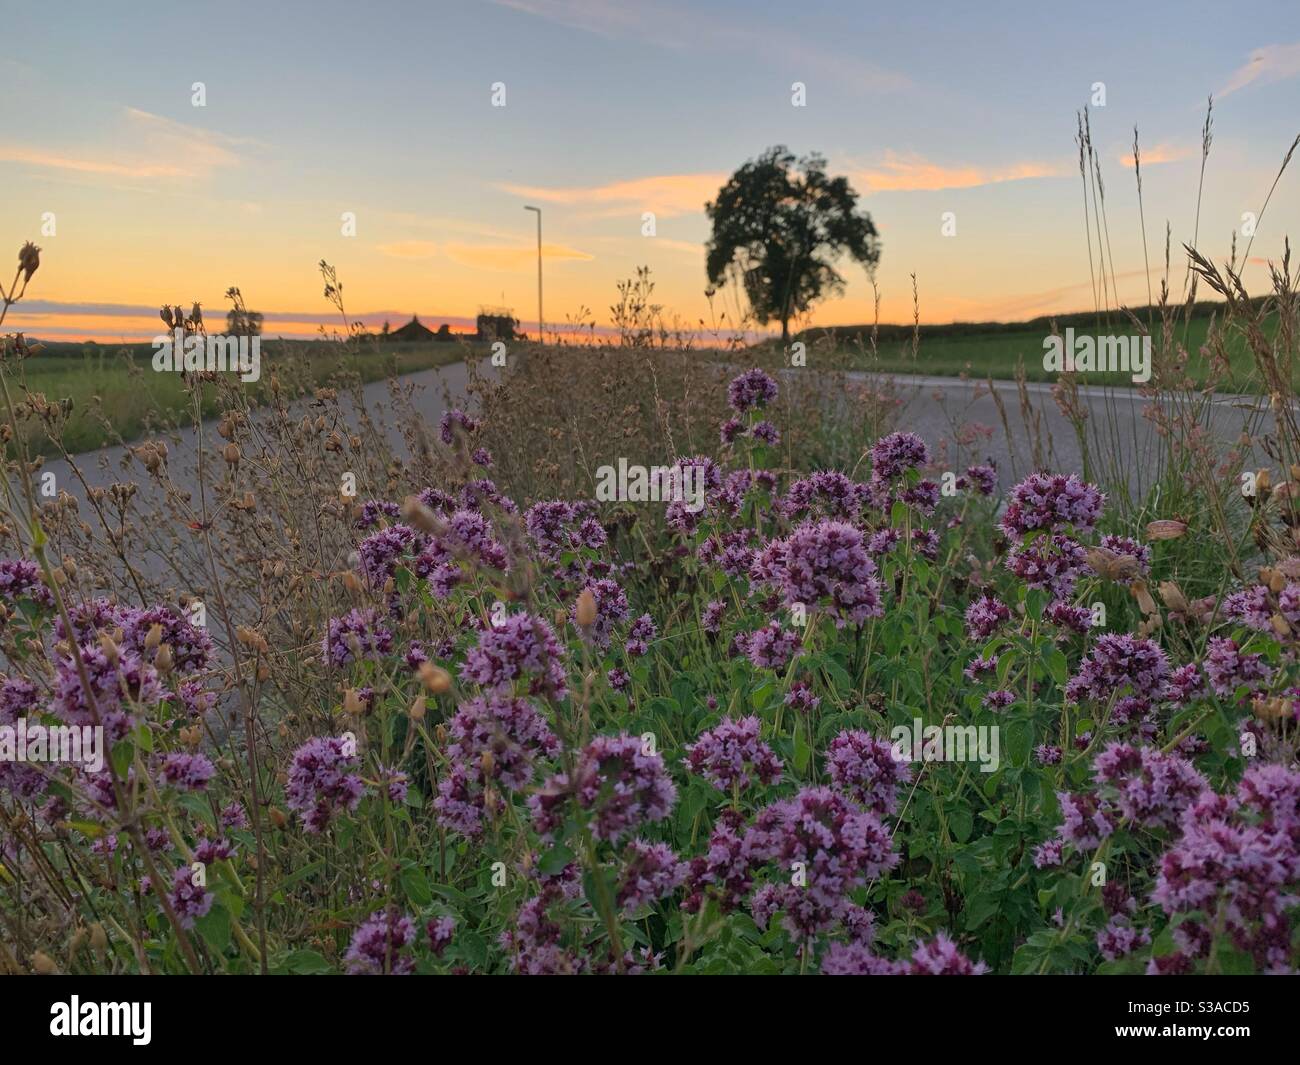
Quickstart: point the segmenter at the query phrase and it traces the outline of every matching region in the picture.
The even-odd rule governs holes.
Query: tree
[[[706,247],[708,281],[716,287],[734,276],[743,287],[759,323],[780,320],[783,342],[789,342],[789,318],[805,312],[823,296],[842,293],[845,282],[834,266],[845,253],[870,271],[880,259],[878,233],[868,213],[855,210],[858,197],[845,177],[827,177],[825,158],[815,153],[798,160],[785,146],[775,146],[739,168],[705,208],[714,231]]]

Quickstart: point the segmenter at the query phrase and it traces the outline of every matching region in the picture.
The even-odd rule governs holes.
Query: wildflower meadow
[[[1255,136],[1238,100],[1294,81],[1294,45],[1251,61],[1204,110],[1199,150],[1112,144],[1119,76],[1082,94],[1069,164],[933,166],[905,152],[862,163],[822,129],[829,156],[774,146],[714,171],[729,135],[687,172],[596,185],[557,152],[476,186],[474,195],[509,198],[518,247],[444,189],[434,219],[401,205],[324,208],[299,241],[293,219],[317,209],[306,179],[275,212],[242,203],[277,162],[253,119],[247,138],[148,114],[123,121],[192,147],[164,167],[0,147],[0,166],[54,167],[104,195],[190,196],[196,224],[217,189],[225,226],[266,225],[266,242],[220,269],[252,275],[219,312],[175,295],[127,342],[134,304],[78,304],[88,200],[39,233],[0,204],[13,278],[0,277],[0,974],[75,977],[40,1000],[41,1032],[151,1042],[150,1024],[176,1024],[248,982],[125,982],[131,976],[955,976],[984,978],[923,993],[930,1024],[988,1023],[997,977],[1109,977],[1111,982],[1026,981],[1025,1021],[1070,1036],[1247,1037],[1268,1019],[1257,979],[1300,971],[1300,283],[1283,226],[1295,210],[1294,139],[1268,143],[1258,180],[1214,170],[1214,120],[1226,97],[1232,137]],[[989,206],[1007,185],[1036,226],[1053,225],[1068,177],[1071,284],[997,304],[1001,252],[987,243],[960,299],[911,270],[882,297],[885,266],[970,253],[967,232],[1050,244]],[[481,26],[537,25],[538,46],[557,49],[590,21],[613,50],[632,24],[654,42],[651,16],[620,7],[494,4]],[[413,270],[502,297],[470,315],[387,320]],[[521,75],[476,73],[483,88],[475,153],[524,107],[557,106]],[[884,77],[844,63],[779,92],[778,136],[848,82]],[[1165,222],[1162,173],[1186,155],[1200,168],[1191,226]],[[577,299],[622,239],[639,241],[604,316]],[[215,268],[172,249],[146,264],[175,293]],[[312,991],[349,986],[383,1010],[415,982],[292,982]],[[892,980],[876,1015],[909,1024],[923,998]],[[215,123],[227,101],[213,73],[184,96]],[[960,317],[983,300],[1026,320],[973,326]],[[1024,252],[1018,270],[1045,291],[1056,262]],[[638,236],[599,235],[635,198]],[[1220,232],[1236,198],[1250,198],[1250,231]],[[730,63],[714,24],[679,18]],[[681,315],[667,308],[688,286],[704,295]],[[283,311],[302,284],[317,307]],[[329,119],[347,131],[352,103],[340,100]],[[652,45],[693,56],[689,35]],[[437,120],[469,112],[453,93]]]

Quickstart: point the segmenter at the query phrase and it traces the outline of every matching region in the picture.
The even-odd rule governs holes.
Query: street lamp
[[[541,221],[541,211],[539,207],[526,205],[523,210],[535,212],[537,216],[537,244],[538,258],[537,262],[538,274],[538,340],[539,344],[543,343],[542,278],[542,244]]]

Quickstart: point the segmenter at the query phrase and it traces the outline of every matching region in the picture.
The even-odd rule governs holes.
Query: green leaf
[[[1065,655],[1059,648],[1053,647],[1044,658],[1052,679],[1059,684],[1065,684],[1069,676],[1068,662]]]
[[[231,937],[230,917],[225,907],[216,902],[208,913],[195,920],[195,928],[210,947],[219,954],[223,954],[229,945]]]
[[[966,930],[973,930],[997,913],[1000,907],[1000,898],[998,893],[978,893],[967,900],[965,909],[966,923]]]
[[[806,739],[803,729],[796,725],[794,737],[793,761],[797,770],[802,773],[807,767],[810,761],[811,751]]]
[[[956,842],[966,843],[969,839],[973,829],[973,818],[970,809],[963,806],[952,810],[948,816],[949,831]]]
[[[331,973],[335,968],[320,954],[314,951],[306,950],[297,950],[288,955],[280,968],[284,971],[302,975]]]
[[[399,877],[400,884],[407,897],[415,906],[420,907],[428,905],[432,900],[432,892],[427,878],[422,869],[412,866],[403,869]]]
[[[574,856],[572,851],[562,843],[557,843],[541,857],[538,866],[539,872],[545,876],[552,877],[559,875],[573,860]]]

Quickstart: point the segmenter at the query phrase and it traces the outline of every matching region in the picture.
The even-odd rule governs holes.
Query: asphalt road
[[[920,434],[934,450],[945,440],[951,442],[962,426],[981,425],[992,432],[981,434],[972,448],[979,458],[993,459],[1001,473],[1004,488],[1037,466],[1064,472],[1083,472],[1082,454],[1074,428],[1058,408],[1048,384],[1030,383],[1025,386],[1028,408],[1026,413],[1015,381],[986,382],[952,378],[895,375],[892,380],[900,402],[897,425]],[[1160,444],[1153,425],[1143,412],[1149,401],[1133,390],[1080,388],[1080,398],[1094,431],[1106,427],[1105,438],[1090,445],[1094,458],[1114,461],[1129,476],[1131,488],[1140,490],[1152,483]],[[466,393],[467,371],[463,362],[402,377],[402,386],[412,394],[412,403],[431,425],[436,423],[446,408],[445,393],[455,402]],[[1257,433],[1271,431],[1272,417],[1259,397],[1217,396],[1206,419],[1208,428],[1222,450],[1232,446],[1252,419]],[[89,485],[104,486],[122,480],[134,481],[145,500],[157,489],[137,464],[123,472],[124,447],[110,447],[78,456],[77,461]],[[191,427],[167,435],[170,473],[175,481],[186,490],[195,487],[193,464],[199,432]],[[363,403],[399,455],[405,451],[405,442],[385,414],[391,405],[388,382],[380,380],[363,386]],[[84,500],[84,490],[63,460],[50,460],[42,469],[54,472],[59,487]],[[217,450],[224,444],[210,422],[201,429],[208,446]],[[341,404],[355,418],[356,407],[351,396],[341,396]],[[868,380],[866,373],[849,373],[850,379]]]

